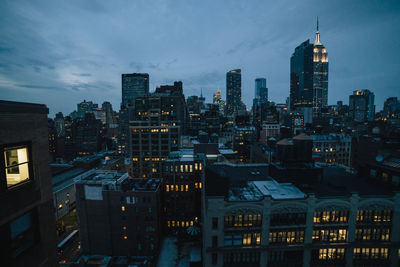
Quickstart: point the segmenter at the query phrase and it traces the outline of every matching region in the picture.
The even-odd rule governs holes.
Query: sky
[[[269,90],[269,99],[282,104],[289,94],[290,82],[290,57],[296,46],[308,39],[313,43],[316,29],[316,18],[319,17],[321,41],[327,49],[329,56],[329,84],[328,103],[335,104],[339,99],[348,104],[348,99],[353,90],[368,89],[374,92],[377,110],[381,109],[386,98],[393,96],[400,97],[400,1],[339,0],[331,1],[284,1],[216,1],[119,0],[107,1],[84,0],[44,1],[0,0],[0,99],[47,104],[51,117],[58,111],[68,114],[76,109],[76,104],[84,100],[97,102],[110,101],[118,111],[121,100],[121,74],[138,72],[150,74],[150,91],[154,91],[157,86],[182,80],[185,96],[199,95],[202,90],[207,102],[211,102],[213,92],[220,88],[224,99],[226,94],[226,72],[232,69],[242,68],[242,99],[249,109],[254,97],[254,79],[265,76]]]

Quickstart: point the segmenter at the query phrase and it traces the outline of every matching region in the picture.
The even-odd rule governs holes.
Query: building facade
[[[135,99],[139,96],[144,95],[149,93],[149,74],[145,73],[134,73],[130,74],[122,74],[122,106],[127,107],[134,107],[135,103]]]
[[[174,86],[162,86],[156,90],[154,94],[137,98],[136,101],[134,120],[130,121],[129,149],[132,162],[134,177],[150,177],[161,178],[162,162],[169,156],[170,152],[178,149],[181,135],[183,131],[185,131],[187,119],[187,110],[184,97],[182,90],[182,82],[175,82]]]
[[[332,133],[328,135],[313,135],[309,136],[313,139],[313,158],[316,162],[333,163],[341,164],[350,167],[351,165],[351,151],[352,137],[344,134],[338,134]]]
[[[56,231],[53,207],[51,174],[49,166],[48,125],[47,115],[49,110],[45,105],[4,101],[0,101],[0,188],[0,196],[2,200],[0,206],[0,232],[3,248],[0,253],[2,265],[7,266],[58,266],[56,252]]]
[[[76,182],[77,211],[80,228],[80,235],[82,250],[84,254],[95,254],[115,256],[146,257],[152,262],[155,258],[158,252],[160,241],[160,187],[161,181],[158,179],[130,179],[127,173],[119,173],[115,171],[107,171],[103,170],[89,173]]]
[[[241,105],[241,89],[242,91],[241,84],[241,69],[236,69],[228,72],[227,71],[226,78],[226,107],[227,115],[232,115],[235,111],[240,110]]]
[[[268,102],[268,90],[266,82],[266,78],[258,78],[256,79],[255,80],[255,98],[257,103],[259,104]]]
[[[350,95],[349,100],[349,117],[355,122],[365,122],[374,120],[375,112],[374,97],[374,93],[366,89],[362,90],[357,90],[353,91],[353,95]]]
[[[164,196],[165,206],[165,227],[169,233],[180,229],[187,231],[188,227],[199,226],[201,214],[201,191],[203,187],[202,185],[203,161],[200,157],[196,156],[193,149],[182,149],[169,153],[171,154],[164,163],[163,175],[165,192]]]
[[[331,195],[319,192],[315,194],[304,192],[290,183],[279,183],[267,177],[262,177],[264,167],[255,165],[245,167],[231,166],[237,169],[249,168],[247,175],[241,171],[241,177],[223,177],[229,175],[229,171],[222,172],[223,167],[217,165],[209,172],[207,167],[205,181],[205,196],[203,206],[203,266],[348,266],[398,266],[399,261],[400,217],[400,194],[396,193],[378,196],[370,189],[371,195],[366,195],[355,192],[348,194]],[[209,183],[206,179],[219,180],[220,190],[208,189]],[[231,179],[240,179],[234,183]]]

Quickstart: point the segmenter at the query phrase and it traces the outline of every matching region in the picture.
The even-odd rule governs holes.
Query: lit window
[[[198,183],[196,181],[195,186],[196,190],[198,187]]]
[[[123,230],[126,230],[128,228],[125,226],[123,226]]]
[[[61,204],[59,204],[58,207],[58,209],[62,209],[63,205]]]
[[[125,234],[123,238],[126,240],[127,238],[127,236]]]
[[[180,172],[184,172],[184,165],[180,165]]]
[[[166,185],[166,191],[169,192],[169,185]]]
[[[125,211],[125,206],[121,206],[121,211]]]
[[[203,188],[202,187],[202,183],[200,182],[199,182],[199,189]]]
[[[181,185],[181,190],[183,193],[184,189],[184,185]]]
[[[188,165],[185,165],[185,172],[188,172]]]
[[[187,193],[188,189],[188,185],[185,185],[185,190]]]
[[[190,172],[193,172],[193,165],[191,164],[190,166],[189,164]]]
[[[11,187],[29,179],[30,177],[29,171],[28,146],[20,146],[16,147],[4,148],[5,170],[7,183],[7,187]]]

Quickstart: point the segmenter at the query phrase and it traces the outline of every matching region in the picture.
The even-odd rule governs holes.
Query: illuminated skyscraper
[[[241,105],[241,69],[237,69],[227,72],[226,81],[226,86],[227,94],[226,98],[227,104],[227,115],[231,115],[232,114],[236,111],[240,109]]]
[[[313,111],[313,116],[318,116],[320,109],[327,106],[328,102],[328,54],[326,49],[322,44],[320,40],[319,26],[317,21],[317,31],[316,31],[314,44],[310,44],[309,39],[297,47],[291,57],[290,92],[290,108],[293,110],[302,107],[312,107]]]

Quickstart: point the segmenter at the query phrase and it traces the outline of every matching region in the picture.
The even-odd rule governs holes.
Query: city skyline
[[[348,104],[348,98],[354,90],[367,89],[374,92],[377,111],[382,109],[384,101],[389,97],[400,97],[398,87],[400,79],[397,74],[399,68],[398,35],[394,34],[400,30],[400,8],[397,2],[385,2],[378,6],[372,3],[363,1],[326,3],[322,4],[315,1],[300,4],[276,3],[257,3],[253,4],[236,2],[227,7],[224,3],[206,3],[202,5],[178,4],[171,2],[140,2],[127,6],[121,3],[92,2],[88,4],[83,2],[53,3],[45,0],[38,3],[3,1],[1,5],[0,31],[5,38],[0,42],[0,99],[44,103],[49,106],[51,115],[61,111],[67,115],[84,99],[100,103],[110,100],[115,110],[119,109],[121,94],[121,73],[149,73],[150,91],[163,84],[170,84],[177,79],[183,81],[184,96],[199,95],[201,88],[208,102],[212,102],[212,94],[218,89],[222,89],[222,95],[226,96],[225,73],[230,69],[242,68],[242,89],[243,101],[249,110],[254,96],[254,80],[258,77],[267,77],[270,99],[281,104],[289,94],[290,82],[290,55],[298,44],[308,39],[312,42],[316,25],[316,16],[320,17],[320,30],[324,44],[330,52],[329,104],[335,104],[339,99]]]

